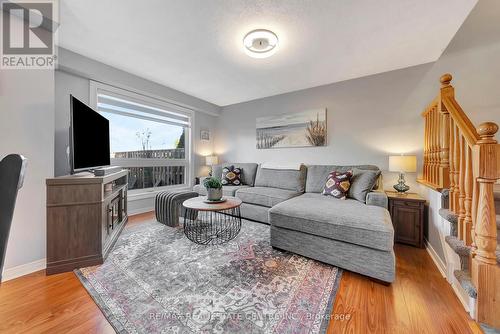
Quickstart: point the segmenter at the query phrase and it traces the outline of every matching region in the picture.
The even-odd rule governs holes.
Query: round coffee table
[[[206,197],[198,197],[189,199],[183,202],[184,212],[184,233],[188,239],[198,244],[207,245],[217,245],[225,243],[235,238],[240,231],[241,227],[241,221],[240,206],[242,202],[239,198],[226,196],[226,201],[221,203],[205,203]]]

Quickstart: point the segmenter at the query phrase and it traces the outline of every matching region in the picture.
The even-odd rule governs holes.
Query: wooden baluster
[[[439,188],[440,182],[441,184],[440,178],[440,174],[439,172],[441,164],[441,130],[440,113],[438,110],[437,104],[434,110],[435,110],[435,120],[436,124],[435,141],[435,149],[436,163],[435,167],[436,183],[435,183]]]
[[[455,158],[454,143],[455,137],[454,133],[455,129],[455,122],[450,118],[449,138],[450,142],[449,146],[450,148],[450,167],[449,176],[450,180],[449,199],[449,208],[450,212],[455,212],[456,208],[455,207],[455,192],[456,192],[454,175],[455,173]]]
[[[428,165],[429,171],[429,180],[432,185],[433,182],[433,175],[432,171],[433,161],[433,125],[432,112],[432,108],[429,112],[429,161],[429,167]]]
[[[434,184],[439,186],[439,177],[440,155],[440,133],[439,114],[436,106],[433,108],[434,112],[434,119],[435,125],[434,138],[435,146],[434,151],[435,161],[434,170],[435,180]]]
[[[430,180],[433,185],[434,183],[434,116],[431,109],[429,113],[430,128],[429,139],[430,140],[429,147],[429,168]]]
[[[429,125],[428,140],[428,179],[431,184],[433,182],[432,175],[432,164],[433,160],[432,153],[432,115],[431,111],[429,111],[428,118]]]
[[[463,143],[465,152],[464,163],[464,219],[463,223],[464,227],[464,240],[466,245],[472,245],[472,239],[471,230],[473,229],[472,214],[472,206],[473,186],[472,163],[472,154],[471,149],[463,138]]]
[[[465,140],[461,133],[459,133],[459,147],[460,151],[459,160],[459,205],[458,217],[459,235],[460,240],[466,240],[466,233],[464,221],[465,219],[465,168]]]
[[[429,129],[428,140],[429,140],[428,147],[428,168],[429,182],[433,184],[432,166],[433,162],[432,149],[433,142],[432,138],[433,132],[432,113],[430,109],[428,116],[429,125]]]
[[[434,108],[432,108],[431,111],[432,128],[431,139],[432,142],[431,147],[432,164],[431,167],[432,182],[435,186],[436,183],[435,170],[436,161],[435,156],[435,134],[436,130],[435,123],[435,119]]]
[[[428,113],[426,113],[424,119],[424,163],[423,176],[424,180],[428,182],[429,181],[428,164],[428,143],[429,131],[428,127],[429,127]]]
[[[459,131],[457,126],[455,124],[454,129],[454,166],[455,166],[453,178],[454,178],[455,187],[454,206],[454,212],[455,214],[459,214],[460,210],[459,202],[460,186],[459,180],[460,160],[460,148]]]
[[[471,232],[471,257],[473,258],[475,255],[476,249],[477,247],[475,241],[475,233],[478,210],[479,194],[479,186],[477,181],[477,177],[475,174],[474,169],[472,164],[472,176],[473,180],[472,182],[473,188],[473,192],[471,214],[472,221]],[[471,165],[473,160],[471,155]]]
[[[436,135],[436,164],[435,168],[436,178],[436,185],[439,187],[441,183],[440,177],[441,155],[441,115],[437,107],[437,105],[435,111],[436,132],[435,137]]]
[[[440,184],[439,185],[440,188],[449,188],[450,181],[449,180],[449,171],[450,167],[449,154],[449,133],[450,117],[449,113],[444,106],[440,103],[440,153],[439,179]]]
[[[431,122],[432,126],[431,139],[431,174],[432,184],[436,185],[436,178],[435,167],[437,163],[436,156],[436,128],[435,115],[434,108],[432,108],[431,111]]]
[[[430,167],[430,175],[431,183],[434,184],[434,170],[433,172],[434,164],[434,122],[432,110],[431,108],[430,117],[431,130],[430,135],[430,164],[429,169]]]
[[[424,139],[423,158],[423,180],[426,180],[427,182],[427,173],[426,169],[427,163],[427,134],[428,136],[427,127],[427,115],[425,112],[424,119]]]

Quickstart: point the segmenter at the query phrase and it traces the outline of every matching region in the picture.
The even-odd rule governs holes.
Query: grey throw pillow
[[[382,171],[369,170],[353,169],[353,175],[351,179],[351,186],[348,192],[348,197],[355,199],[361,202],[365,203],[367,194],[373,189]]]

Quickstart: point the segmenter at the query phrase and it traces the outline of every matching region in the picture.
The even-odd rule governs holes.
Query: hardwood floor
[[[397,259],[397,279],[392,285],[386,286],[372,281],[360,275],[344,271],[327,333],[481,333],[479,327],[466,313],[447,282],[440,274],[425,250],[396,244],[395,250]],[[114,333],[112,328],[74,274],[68,273],[48,276],[42,271],[3,283],[0,287],[0,333]],[[152,212],[131,217],[128,224],[133,225],[154,217]]]
[[[482,333],[479,325],[468,316],[450,286],[440,273],[425,249],[422,249],[396,244],[395,248],[397,267],[396,281],[388,287],[367,279],[361,275],[345,271],[341,281],[330,323],[328,333]],[[349,320],[335,320],[335,315],[349,315]]]

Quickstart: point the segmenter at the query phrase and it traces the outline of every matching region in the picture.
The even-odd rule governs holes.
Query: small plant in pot
[[[222,199],[222,183],[220,179],[216,177],[207,177],[203,182],[204,187],[207,189],[207,199],[211,201],[218,201]]]

